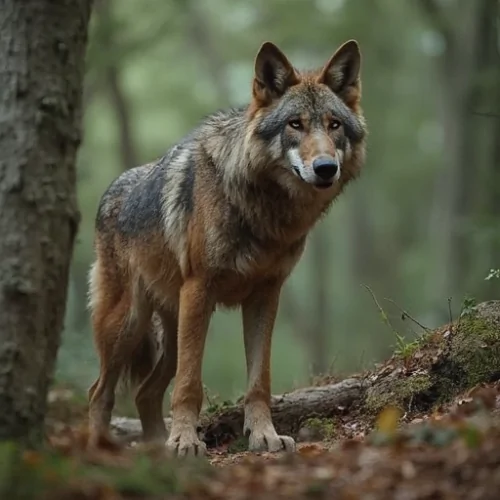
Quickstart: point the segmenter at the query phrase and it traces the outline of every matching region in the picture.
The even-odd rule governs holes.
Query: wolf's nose
[[[334,177],[338,170],[338,163],[331,158],[327,157],[319,157],[314,160],[312,165],[314,171],[317,176],[324,180],[328,180]]]

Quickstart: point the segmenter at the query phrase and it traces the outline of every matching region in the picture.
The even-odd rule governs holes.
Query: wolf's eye
[[[298,119],[293,119],[289,121],[290,128],[291,126],[293,129],[300,130],[302,129],[302,124],[300,120]]]
[[[332,120],[329,125],[329,127],[331,130],[335,130],[339,128],[340,128],[341,124],[342,123],[338,120]]]

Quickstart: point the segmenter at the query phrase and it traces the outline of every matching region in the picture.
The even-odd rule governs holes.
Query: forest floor
[[[49,438],[54,452],[50,457],[32,452],[23,456],[24,468],[43,470],[45,496],[33,497],[55,500],[72,499],[93,500],[144,499],[269,499],[278,498],[303,499],[422,499],[497,499],[500,491],[500,382],[482,385],[457,398],[453,403],[430,414],[405,415],[393,407],[385,408],[373,424],[355,412],[336,419],[335,427],[324,431],[327,436],[299,443],[295,454],[274,453],[253,453],[231,450],[230,444],[209,451],[208,459],[187,461],[170,460],[157,450],[144,450],[140,446],[123,448],[104,443],[102,449],[93,452],[85,449],[85,431],[78,431],[77,423],[58,423],[59,430]]]
[[[444,403],[432,404],[414,394],[402,404],[384,404],[382,409],[370,414],[362,404],[357,403],[348,408],[338,408],[333,416],[326,418],[310,418],[297,434],[298,444],[296,453],[248,453],[240,438],[209,449],[207,459],[180,460],[168,458],[163,449],[148,449],[139,443],[134,446],[103,441],[99,450],[86,448],[86,406],[74,402],[71,391],[55,387],[49,396],[50,408],[47,420],[48,446],[42,451],[22,452],[4,445],[0,449],[0,463],[9,465],[0,466],[0,498],[39,498],[49,500],[77,499],[81,500],[158,499],[327,499],[468,499],[498,499],[500,490],[500,382],[496,372],[485,381],[456,393]],[[426,345],[414,346],[404,355],[397,354],[362,377],[373,381],[398,377],[413,377],[441,364],[444,344],[430,340]],[[431,335],[447,340],[457,334],[450,325]],[[497,349],[498,345],[488,344],[483,338],[480,349]],[[500,330],[495,330],[495,339],[500,338]]]

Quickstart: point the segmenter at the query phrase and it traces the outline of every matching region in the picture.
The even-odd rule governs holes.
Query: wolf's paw
[[[294,452],[296,447],[294,439],[288,436],[278,435],[274,428],[273,427],[262,430],[256,429],[249,434],[249,450],[255,452],[265,451],[274,452],[282,451],[283,450],[289,452]]]
[[[166,446],[169,452],[179,457],[198,457],[205,456],[207,452],[206,444],[199,439],[194,428],[188,427],[176,428],[178,429],[173,428],[167,441]]]

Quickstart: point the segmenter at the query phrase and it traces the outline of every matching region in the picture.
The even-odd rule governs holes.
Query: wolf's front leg
[[[271,340],[278,307],[280,291],[282,283],[273,282],[257,290],[242,304],[245,352],[246,356],[248,385],[245,400],[244,434],[249,434],[249,450],[254,451],[277,451],[281,450],[294,451],[295,447],[294,441],[291,437],[278,435],[272,422],[270,407],[271,392],[270,387],[270,374]]]
[[[174,389],[172,397],[172,409],[173,417],[171,429],[166,447],[180,456],[197,456],[206,454],[206,444],[199,440],[197,433],[197,425],[203,399],[202,378],[202,362],[207,331],[213,305],[205,282],[197,279],[189,279],[182,287],[180,293],[178,335],[178,358]]]

